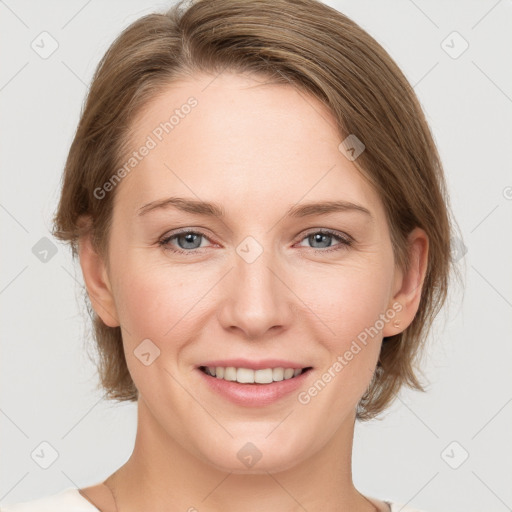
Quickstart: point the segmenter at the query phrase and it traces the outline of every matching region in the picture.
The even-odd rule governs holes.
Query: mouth
[[[238,406],[247,407],[266,407],[292,396],[302,387],[307,386],[313,367],[300,367],[300,365],[288,363],[284,366],[270,366],[274,363],[267,362],[253,363],[246,361],[244,366],[223,366],[203,365],[195,368],[202,381],[214,394]],[[259,366],[257,370],[246,366]]]
[[[221,381],[235,382],[239,384],[248,384],[265,385],[294,379],[312,370],[312,367],[297,368],[285,367],[275,367],[263,368],[255,370],[250,368],[227,366],[199,366],[198,369],[207,375]]]

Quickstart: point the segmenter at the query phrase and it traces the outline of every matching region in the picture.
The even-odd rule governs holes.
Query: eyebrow
[[[189,198],[173,197],[153,201],[142,206],[138,211],[138,215],[141,216],[158,209],[165,209],[172,207],[185,212],[193,214],[220,218],[221,219],[225,217],[225,211],[223,207],[217,203],[204,201]],[[296,218],[341,212],[353,211],[360,212],[368,216],[373,220],[372,213],[364,206],[344,200],[338,200],[336,201],[313,202],[296,205],[291,206],[287,211],[285,216]]]

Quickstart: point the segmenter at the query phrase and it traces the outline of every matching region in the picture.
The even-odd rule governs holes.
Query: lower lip
[[[241,384],[235,381],[228,381],[208,375],[198,368],[197,370],[210,388],[232,402],[238,405],[250,407],[259,407],[269,405],[297,390],[303,384],[311,372],[311,369],[300,374],[299,376],[281,381],[267,384]]]

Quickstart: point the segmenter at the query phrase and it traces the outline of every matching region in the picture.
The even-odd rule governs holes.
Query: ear
[[[392,322],[387,322],[383,330],[383,337],[396,335],[405,330],[412,322],[416,314],[419,307],[423,285],[427,267],[429,244],[428,236],[423,229],[417,227],[409,234],[408,241],[408,250],[409,270],[405,273],[400,269],[396,268],[394,282],[393,295],[387,307],[397,312]],[[398,328],[393,324],[396,322],[400,322]]]
[[[78,253],[85,284],[92,307],[106,325],[110,327],[115,327],[120,325],[118,318],[113,294],[105,263],[102,258],[94,249],[91,238],[90,230],[87,230],[87,234],[80,235],[78,246]]]

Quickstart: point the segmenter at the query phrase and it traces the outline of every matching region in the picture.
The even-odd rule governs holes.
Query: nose
[[[264,251],[254,262],[249,262],[235,253],[234,267],[224,281],[222,293],[223,297],[218,313],[218,318],[223,328],[232,331],[241,331],[244,337],[251,340],[263,338],[267,332],[272,330],[274,334],[280,329],[286,329],[292,321],[293,309],[293,294],[287,282],[286,271],[272,258],[271,251]]]

